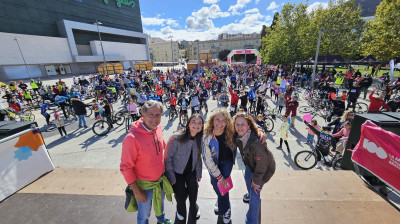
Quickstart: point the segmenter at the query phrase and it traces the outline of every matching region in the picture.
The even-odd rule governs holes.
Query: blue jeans
[[[82,127],[82,123],[83,121],[83,125],[86,127],[87,126],[86,121],[85,115],[78,115],[79,123],[79,127]]]
[[[137,217],[137,224],[148,224],[149,222],[148,220],[150,216],[152,207],[152,203],[153,191],[151,188],[150,190],[146,190],[144,191],[146,195],[147,199],[147,201],[145,202],[137,202],[138,206]],[[162,223],[165,219],[164,203],[165,193],[163,189],[162,192],[162,210],[163,214],[160,216],[156,216],[158,222]],[[161,186],[162,188],[162,183]]]
[[[307,139],[307,143],[308,143],[312,144],[314,141],[314,135],[312,135],[309,133],[308,132]]]
[[[258,219],[261,202],[260,197],[261,191],[257,194],[255,193],[253,188],[251,188],[252,178],[253,174],[248,166],[246,166],[245,171],[245,179],[246,185],[250,199],[249,204],[249,209],[246,215],[245,223],[248,224],[258,224]],[[262,190],[263,185],[259,186]]]
[[[229,192],[223,196],[221,196],[217,183],[219,183],[217,179],[211,175],[211,182],[212,186],[218,197],[218,210],[219,215],[224,215],[230,207]],[[233,165],[233,161],[222,161],[218,166],[219,169],[221,173],[224,178],[228,178],[230,176],[232,169]]]

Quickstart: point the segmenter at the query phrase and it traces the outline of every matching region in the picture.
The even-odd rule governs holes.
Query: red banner
[[[356,146],[353,152],[352,157],[353,162],[354,162],[368,170],[400,193],[400,136],[385,130],[371,122],[366,122],[361,127],[361,135],[359,143]]]

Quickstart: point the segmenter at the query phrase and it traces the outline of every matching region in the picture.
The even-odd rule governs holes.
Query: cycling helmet
[[[57,95],[55,98],[55,100],[59,101],[61,98],[61,96]]]
[[[329,126],[324,126],[323,129],[323,131],[327,131],[328,132],[332,131],[332,128]]]
[[[51,102],[49,100],[45,100],[44,103],[49,104]]]

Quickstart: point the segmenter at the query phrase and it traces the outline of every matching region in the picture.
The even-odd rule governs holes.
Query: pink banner
[[[400,193],[400,136],[385,130],[371,122],[367,122],[361,126],[361,136],[359,142],[354,149],[352,156],[352,161],[370,171],[383,181],[390,185]]]
[[[237,54],[246,54],[244,53],[249,54],[253,53],[252,52],[251,50],[245,50],[247,51],[242,50],[238,50],[234,53]]]
[[[231,58],[229,56],[227,59],[227,64],[231,64]]]
[[[259,55],[257,58],[257,65],[261,65],[261,57]]]

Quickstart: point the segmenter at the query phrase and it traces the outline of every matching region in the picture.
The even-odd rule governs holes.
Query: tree
[[[267,26],[265,25],[263,25],[262,28],[260,35],[261,33],[261,37],[262,37],[266,36],[266,32]]]
[[[370,55],[374,55],[378,59],[382,61],[388,61],[392,59],[400,59],[400,0],[384,0],[378,5],[375,16],[377,18],[374,20],[368,21],[366,30],[363,34],[362,39],[363,42],[362,47],[363,53],[365,56]]]
[[[274,28],[279,18],[279,12],[275,12],[274,15],[273,20],[270,27],[271,30],[274,30]]]
[[[226,61],[227,59],[228,54],[232,51],[225,49],[221,51],[220,51],[218,55],[218,58],[222,61]]]

